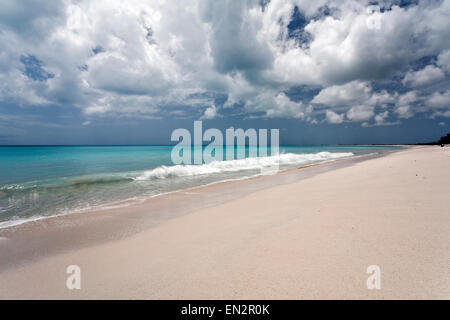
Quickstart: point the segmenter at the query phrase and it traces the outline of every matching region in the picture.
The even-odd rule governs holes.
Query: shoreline
[[[333,170],[352,165],[364,161],[386,156],[392,153],[410,149],[410,147],[405,149],[379,151],[373,153],[332,160],[281,170],[273,174],[266,175],[262,174],[235,179],[219,181],[204,185],[195,186],[149,197],[138,201],[124,200],[130,204],[108,207],[111,204],[105,204],[105,208],[99,208],[79,211],[29,220],[22,223],[0,228],[0,258],[0,273],[10,268],[54,254],[96,245],[134,235],[165,221],[197,210],[216,205],[242,197],[248,194],[278,185],[287,184]],[[85,233],[86,229],[93,233],[90,237],[81,241],[75,237],[78,233]],[[156,214],[149,216],[141,211],[163,210],[164,214]],[[232,189],[234,184],[241,188],[238,193]],[[182,205],[174,206],[169,205],[173,201]],[[188,209],[184,208],[182,203],[189,203]],[[207,197],[212,198],[205,201]]]
[[[10,220],[0,221],[0,230],[16,227],[23,224],[36,222],[37,221],[61,217],[73,214],[96,212],[130,206],[145,202],[157,197],[179,192],[186,192],[200,188],[211,186],[217,184],[250,179],[256,178],[260,176],[269,175],[267,176],[274,175],[269,173],[269,174],[260,173],[234,178],[224,179],[180,189],[173,190],[151,195],[141,196],[136,195],[129,198],[107,202],[89,207],[78,209],[66,210],[66,212],[55,213],[50,215],[35,215],[24,218]],[[369,157],[378,154],[387,154],[393,152],[400,151],[403,149],[396,149],[392,150],[387,149],[380,151],[375,151],[370,153],[350,156],[344,158],[330,159],[294,167],[281,169],[274,173],[274,174],[278,174],[312,166],[324,164],[345,159],[356,159],[360,157]],[[392,147],[411,148],[405,145],[388,145]],[[366,145],[354,145],[363,147]]]
[[[32,227],[28,224],[22,225],[20,233],[0,234],[10,240],[0,240],[0,256],[15,266],[4,264],[0,272],[0,298],[117,299],[277,299],[406,299],[450,298],[450,214],[445,200],[450,190],[449,148],[419,147],[394,152],[362,161],[350,161],[346,159],[280,174],[209,186],[195,192],[178,193],[141,205],[108,213],[71,215],[63,219],[49,219]],[[82,290],[66,290],[66,266],[79,265],[82,271]],[[366,267],[379,264],[382,273],[381,290],[367,290],[366,285]]]

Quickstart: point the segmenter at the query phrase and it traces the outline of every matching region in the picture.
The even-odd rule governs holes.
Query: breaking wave
[[[138,181],[157,179],[162,179],[174,177],[184,177],[200,175],[215,174],[226,172],[232,172],[248,170],[259,170],[278,165],[283,166],[294,165],[298,165],[337,159],[355,155],[352,152],[344,153],[318,152],[320,153],[302,154],[297,154],[289,153],[266,157],[257,157],[225,161],[214,161],[206,164],[198,165],[186,165],[162,166],[144,172],[134,179]]]

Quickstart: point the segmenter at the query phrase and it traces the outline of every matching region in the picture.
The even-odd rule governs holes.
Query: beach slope
[[[424,147],[410,149],[327,172],[302,180],[257,191],[232,200],[168,220],[132,236],[55,255],[0,272],[0,298],[48,298],[71,299],[99,298],[190,299],[378,299],[383,298],[450,299],[450,148]],[[66,289],[66,267],[77,264],[81,270],[81,290]],[[367,289],[367,267],[377,265],[381,272],[381,288],[372,290]]]

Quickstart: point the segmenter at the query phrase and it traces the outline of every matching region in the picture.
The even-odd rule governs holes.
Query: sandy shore
[[[28,233],[31,250],[21,255],[30,258],[0,271],[0,298],[60,298],[64,299],[105,298],[259,299],[348,298],[427,298],[450,299],[450,289],[450,148],[424,147],[406,150],[296,180],[266,188],[247,189],[239,196],[224,197],[226,201],[218,202],[210,201],[204,208],[150,223],[133,233],[106,241],[83,243],[78,247],[62,246],[55,252],[33,258],[38,246],[31,243],[36,240],[41,251],[45,251],[47,243]],[[1,232],[0,257],[4,262],[15,254],[14,242],[22,237],[17,230]],[[66,289],[67,265],[78,265],[81,269],[81,290]],[[368,265],[378,265],[381,270],[381,290],[368,290],[366,286]],[[137,217],[137,212],[149,210],[154,203],[121,209],[128,222]],[[122,224],[126,220],[112,219],[110,212],[92,223]],[[85,229],[82,234],[67,232],[67,239],[86,238],[90,242],[92,229]],[[246,185],[232,182],[215,190],[225,194],[226,188],[235,190]],[[182,202],[170,209],[183,211]],[[58,222],[48,222],[56,230]]]

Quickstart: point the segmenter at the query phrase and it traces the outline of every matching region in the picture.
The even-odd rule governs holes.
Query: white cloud
[[[204,112],[203,117],[202,115],[201,119],[212,119],[216,117],[217,115],[217,109],[215,105],[211,105],[211,106],[207,108]]]
[[[412,103],[416,101],[417,101],[418,97],[417,95],[417,91],[410,91],[406,93],[399,96],[398,101],[398,105],[402,106],[411,104]]]
[[[384,124],[387,117],[388,117],[389,113],[388,111],[384,111],[384,112],[377,114],[374,119],[376,124],[379,125],[380,125]]]
[[[408,72],[405,76],[403,80],[403,84],[409,87],[418,87],[427,85],[432,84],[445,78],[445,74],[441,69],[436,67],[432,65],[429,65],[421,70],[414,72]]]
[[[439,111],[435,112],[432,114],[432,118],[439,117],[449,117],[450,119],[450,110],[446,110],[448,111]]]
[[[366,121],[370,119],[374,116],[374,107],[368,106],[356,106],[349,109],[346,114],[347,119],[351,121],[359,122],[360,121]]]
[[[405,73],[413,62],[428,56],[438,56],[437,67],[428,66],[418,72],[405,74],[405,85],[416,87],[443,80],[443,70],[448,72],[450,45],[448,40],[450,0],[434,3],[421,2],[408,8],[393,6],[379,13],[368,10],[369,1],[322,1],[271,0],[262,11],[259,0],[239,1],[185,0],[182,6],[176,1],[69,0],[42,4],[36,1],[6,0],[0,11],[1,41],[0,64],[0,101],[13,101],[20,105],[69,105],[77,107],[90,116],[158,117],[167,105],[213,111],[214,95],[228,95],[224,108],[239,102],[250,116],[297,118],[313,122],[315,113],[308,100],[291,98],[285,94],[289,88],[304,85],[312,85],[324,89],[310,102],[322,109],[337,108],[326,113],[327,122],[343,120],[344,113],[349,121],[366,121],[388,105],[396,105],[394,115],[409,117],[416,112],[413,102],[407,103],[402,95],[376,89],[375,82],[379,80],[391,80],[392,75]],[[55,76],[44,81],[36,81],[24,75],[24,65],[19,61],[22,55],[31,55],[42,61],[42,68]],[[287,28],[296,5],[309,20],[302,31],[306,35],[304,40],[290,36]],[[328,7],[329,15],[320,14],[324,6]],[[375,19],[380,25],[370,24]]]
[[[305,28],[314,40],[309,45],[308,51],[293,45],[288,46],[284,54],[277,55],[275,62],[276,72],[281,79],[289,79],[306,84],[313,83],[343,83],[355,80],[373,80],[385,78],[404,68],[409,63],[420,57],[438,53],[447,47],[446,34],[449,27],[448,17],[450,4],[447,0],[439,6],[428,6],[424,1],[421,5],[408,8],[395,7],[382,13],[370,13],[367,9],[367,3],[352,1],[332,2],[331,7],[336,9],[333,15],[322,19],[311,21]],[[375,14],[379,17],[380,28],[372,28],[367,22]],[[410,41],[415,38],[422,41]]]
[[[406,119],[411,118],[414,114],[412,110],[411,110],[412,108],[408,105],[403,105],[405,106],[400,106],[396,108],[395,113],[399,116],[397,117],[402,118]]]
[[[346,117],[348,120],[357,122],[370,120],[374,115],[375,107],[385,108],[387,104],[394,104],[398,97],[385,91],[373,92],[371,85],[366,82],[354,81],[343,85],[337,85],[331,86],[322,90],[313,98],[312,103],[322,105],[333,107],[338,110],[346,112]],[[334,112],[330,110],[326,110],[326,118],[328,122],[335,123],[339,123],[343,121],[343,113],[339,116]]]
[[[436,92],[432,94],[428,101],[428,105],[433,108],[446,108],[450,109],[450,89],[446,91],[441,93],[440,92]]]
[[[335,124],[339,124],[343,122],[344,120],[344,114],[338,114],[333,111],[329,110],[326,110],[326,118],[327,122]]]
[[[365,102],[370,99],[371,90],[370,86],[364,82],[355,81],[342,85],[337,85],[326,88],[320,91],[318,95],[316,95],[311,103],[322,104],[329,106],[339,106]]]
[[[246,101],[244,105],[246,110],[250,113],[263,113],[263,116],[269,118],[292,118],[303,119],[312,111],[312,107],[306,106],[301,102],[297,102],[293,101],[282,92],[277,94],[274,90],[265,92],[259,93],[245,100]]]
[[[306,107],[300,102],[295,102],[289,99],[284,93],[280,93],[275,97],[274,102],[275,102],[274,106],[266,111],[267,117],[287,117],[303,119],[308,111]]]
[[[413,107],[412,107],[414,103],[418,101],[417,91],[411,91],[399,96],[396,106],[395,112],[398,116],[400,118],[408,119],[414,115]]]
[[[387,121],[387,119],[389,116],[389,111],[386,110],[386,111],[379,113],[374,117],[374,123],[372,124],[365,122],[361,125],[365,127],[382,126],[389,126],[396,125],[400,123],[400,121],[395,121],[391,122]]]
[[[450,50],[447,50],[439,54],[437,64],[444,70],[449,73],[450,71]]]
[[[322,90],[313,98],[312,103],[325,105],[334,107],[345,106],[351,106],[363,104],[372,106],[381,105],[388,103],[394,103],[396,97],[384,90],[379,92],[373,92],[371,85],[366,82],[354,81],[343,85],[336,85],[328,87]]]

